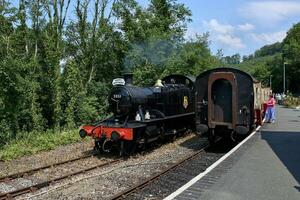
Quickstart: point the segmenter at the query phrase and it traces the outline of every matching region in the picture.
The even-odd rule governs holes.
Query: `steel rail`
[[[3,182],[7,182],[14,179],[25,177],[29,175],[31,175],[37,172],[38,171],[43,170],[45,169],[54,167],[68,163],[74,162],[79,160],[95,156],[96,154],[89,154],[91,155],[86,155],[72,159],[55,163],[32,169],[26,171],[20,172],[13,174],[1,177],[0,178],[0,183]]]
[[[123,159],[117,159],[115,160],[109,161],[92,167],[88,168],[72,173],[56,178],[46,181],[27,187],[9,192],[1,194],[0,195],[0,200],[11,199],[24,194],[33,192],[39,189],[49,186],[54,183],[61,180],[66,179],[79,174],[85,173],[85,172],[93,170],[97,168],[108,166],[115,163],[119,162]]]
[[[138,190],[140,190],[142,189],[155,180],[156,180],[162,176],[163,175],[179,167],[186,162],[203,153],[210,145],[209,144],[204,147],[191,155],[189,155],[185,157],[178,162],[172,165],[166,169],[161,172],[158,173],[133,186],[124,191],[121,192],[112,197],[111,200],[123,199],[127,197],[129,195],[133,193]]]

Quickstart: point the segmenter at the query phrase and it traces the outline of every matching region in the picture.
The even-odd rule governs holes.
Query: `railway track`
[[[155,196],[160,192],[158,199],[161,199],[171,192],[178,188],[183,184],[183,181],[188,181],[199,173],[203,171],[221,157],[225,152],[208,153],[205,151],[212,146],[208,145],[203,148],[197,151],[191,155],[187,156],[176,163],[170,166],[164,170],[129,188],[128,189],[117,194],[112,197],[111,200],[124,199],[156,199]],[[189,163],[197,159],[199,160],[195,166],[195,163],[188,167]],[[165,186],[169,186],[168,191],[163,191]],[[214,158],[207,159],[209,156]],[[199,168],[192,171],[193,168]],[[181,177],[184,176],[186,173],[186,177]],[[162,181],[164,183],[158,183]],[[202,158],[207,158],[203,160]]]
[[[56,177],[49,180],[38,182],[40,183],[33,184],[27,187],[23,187],[23,188],[4,193],[0,193],[0,200],[9,199],[28,193],[30,193],[42,188],[49,186],[54,183],[71,177],[77,175],[82,174],[95,169],[105,167],[119,162],[123,160],[124,159],[119,158],[119,159],[112,160],[89,167],[71,173],[65,174],[62,176]],[[65,164],[73,163],[74,162],[92,157],[93,157],[97,154],[89,154],[91,155],[86,155],[76,158],[69,160],[56,163],[44,166],[21,172],[6,176],[0,178],[0,183],[9,183],[19,178],[26,178],[31,175],[33,175],[43,170],[50,168],[61,166]]]
[[[45,169],[54,167],[68,163],[69,163],[80,160],[92,157],[96,155],[97,154],[89,154],[87,155],[86,155],[72,159],[55,163],[32,169],[26,171],[20,172],[13,174],[1,177],[0,178],[0,183],[3,182],[7,182],[11,180],[28,176],[33,174],[37,172]]]
[[[32,184],[29,186],[23,187],[22,185],[22,188],[18,187],[14,190],[7,192],[1,193],[1,190],[0,193],[0,200],[7,199],[11,199],[25,194],[30,193],[43,188],[50,186],[50,185],[63,180],[77,175],[82,174],[95,169],[105,167],[115,163],[125,160],[121,158],[115,158],[117,159],[95,165],[72,173],[63,174],[65,175],[57,177],[50,179],[52,178],[47,178],[47,180]],[[21,172],[16,173],[5,176],[0,177],[0,183],[6,184],[15,186],[13,182],[17,180],[18,179],[22,178],[30,180],[31,177],[40,172],[43,174],[43,171],[49,169],[56,168],[61,166],[70,164],[74,162],[79,161],[93,157],[97,156],[97,154],[93,153],[92,154],[84,155],[83,156],[68,160],[47,165],[43,166]],[[148,152],[152,152],[150,151],[155,147],[153,147],[149,149],[142,153]]]
[[[211,146],[207,145],[206,146],[190,155],[182,159],[178,162],[169,167],[158,174],[155,175],[128,189],[112,197],[111,199],[128,199],[129,196],[131,200],[132,199],[139,199],[141,198],[136,198],[136,194],[140,193],[145,188],[149,187],[154,182],[158,181],[163,176],[168,174],[168,173],[173,171],[197,157],[206,156],[206,150]],[[61,176],[53,178],[50,178],[44,181],[40,181],[27,187],[27,186],[20,189],[18,188],[12,191],[4,193],[0,193],[0,200],[7,199],[11,199],[25,194],[34,192],[38,190],[49,186],[55,183],[74,176],[85,173],[92,170],[108,166],[112,164],[117,163],[124,159],[116,159],[106,162],[102,163],[71,173],[66,173]],[[77,158],[52,164],[29,170],[23,172],[17,173],[3,177],[0,177],[0,183],[10,183],[19,178],[23,178],[26,179],[30,176],[49,168],[54,168],[66,164],[82,160],[88,158],[96,156],[98,154],[88,154],[90,155],[85,155]]]
[[[116,195],[111,198],[111,200],[123,199],[139,190],[143,189],[145,187],[155,180],[159,179],[160,177],[176,168],[180,166],[184,163],[187,162],[197,156],[204,153],[205,152],[205,148],[208,148],[206,147],[182,159],[178,162],[169,167],[161,172],[153,176],[130,188],[124,191],[123,191]]]

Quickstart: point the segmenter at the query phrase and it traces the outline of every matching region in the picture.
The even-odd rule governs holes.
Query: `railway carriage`
[[[114,147],[118,148],[121,154],[129,154],[133,152],[137,146],[141,147],[148,143],[164,138],[176,136],[179,132],[183,132],[195,128],[194,111],[195,106],[194,93],[195,87],[194,83],[195,79],[193,78],[181,75],[171,75],[164,78],[152,87],[137,87],[132,85],[132,74],[125,74],[123,79],[117,79],[113,80],[114,86],[108,98],[109,104],[109,109],[114,115],[110,118],[94,124],[81,126],[79,133],[81,137],[90,136],[95,139],[95,148],[108,152]]]
[[[236,140],[237,136],[247,134],[257,125],[261,124],[264,112],[263,105],[267,97],[271,91],[267,88],[262,88],[261,83],[256,80],[249,74],[237,69],[231,68],[216,68],[204,72],[196,78],[196,129],[199,134],[207,134],[211,142],[214,141],[217,136],[229,135],[232,140]]]

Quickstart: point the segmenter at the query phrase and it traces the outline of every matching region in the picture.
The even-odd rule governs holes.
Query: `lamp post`
[[[272,90],[272,75],[270,75],[270,87]]]
[[[285,78],[286,80],[286,75],[285,70],[286,64],[287,64],[289,63],[285,62],[283,64],[283,92],[285,95],[286,87],[286,81]]]

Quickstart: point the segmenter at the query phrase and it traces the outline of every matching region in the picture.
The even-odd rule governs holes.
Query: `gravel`
[[[145,154],[138,154],[130,158],[123,162],[107,167],[91,171],[87,173],[72,177],[68,179],[54,184],[49,187],[39,190],[33,193],[21,196],[17,199],[31,198],[29,199],[109,199],[114,195],[155,174],[183,158],[188,155],[201,148],[207,143],[206,139],[200,138],[193,135],[189,135],[178,139],[175,142],[166,144]]]
[[[21,157],[21,158],[13,160],[12,161],[0,162],[0,177],[7,175],[29,170],[35,168],[51,164],[57,162],[59,162],[67,160],[74,158],[90,153],[92,149],[94,144],[93,141],[88,141],[84,140],[81,142],[59,147],[53,150],[45,152],[42,152],[34,155]]]

